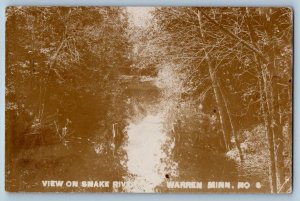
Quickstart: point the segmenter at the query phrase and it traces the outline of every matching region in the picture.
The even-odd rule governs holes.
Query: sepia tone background
[[[46,189],[41,187],[41,180],[51,179],[104,180],[119,180],[134,181],[137,185],[130,189],[107,189],[108,191],[143,192],[170,192],[165,186],[167,180],[187,181],[192,180],[261,181],[264,187],[253,192],[289,192],[291,188],[292,94],[292,12],[285,8],[97,8],[12,8],[7,11],[6,122],[6,187],[8,191],[57,191],[63,189]],[[92,191],[96,189],[75,189],[75,191]]]

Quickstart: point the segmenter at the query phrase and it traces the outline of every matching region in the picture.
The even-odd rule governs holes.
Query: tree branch
[[[234,34],[229,30],[228,30],[223,26],[220,24],[215,20],[210,17],[205,13],[202,11],[198,11],[201,12],[206,19],[210,22],[217,26],[225,33],[231,37],[237,40],[242,44],[248,48],[249,49],[255,52],[262,60],[266,61],[265,56],[261,51],[256,48],[251,44],[246,41],[235,34]]]

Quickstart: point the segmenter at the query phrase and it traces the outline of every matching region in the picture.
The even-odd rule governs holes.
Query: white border
[[[186,199],[191,200],[229,200],[234,201],[247,200],[266,201],[270,200],[275,201],[296,200],[300,201],[300,185],[299,174],[300,166],[299,153],[300,149],[299,140],[299,129],[300,121],[297,114],[300,114],[300,103],[298,99],[300,98],[300,88],[298,88],[300,75],[299,67],[300,61],[300,1],[298,0],[143,0],[143,2],[136,0],[0,0],[0,149],[0,200],[3,201],[15,200],[13,201],[45,200],[43,201],[52,200],[58,201],[72,199],[72,201],[83,200],[109,200],[113,201],[122,200],[171,200],[173,201]],[[163,6],[167,5],[178,6],[291,6],[294,10],[294,85],[294,173],[293,178],[294,182],[293,193],[285,195],[260,195],[256,194],[252,195],[238,194],[164,194],[124,194],[76,193],[6,193],[4,190],[4,151],[5,147],[4,132],[5,128],[4,117],[5,113],[4,109],[5,103],[5,7],[10,5],[33,5],[40,6],[55,5],[60,6],[77,5],[90,6],[88,5],[101,6]]]

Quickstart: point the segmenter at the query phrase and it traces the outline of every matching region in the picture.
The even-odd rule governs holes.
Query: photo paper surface
[[[102,192],[125,193],[288,193],[292,192],[293,52],[293,10],[285,7],[21,7],[7,7],[6,14],[6,62],[5,151],[5,189],[9,192]]]

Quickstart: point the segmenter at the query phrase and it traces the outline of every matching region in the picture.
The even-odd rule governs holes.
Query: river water
[[[162,159],[167,156],[162,149],[162,145],[164,145],[167,141],[168,136],[163,132],[162,118],[160,114],[155,115],[151,115],[147,116],[137,123],[130,123],[127,130],[128,138],[128,143],[125,149],[128,159],[127,163],[128,173],[134,177],[126,179],[135,183],[131,186],[126,191],[142,192],[144,191],[149,192],[154,191],[154,188],[161,183],[164,177],[164,164],[162,164]]]
[[[139,85],[143,83],[145,87],[137,88],[133,87],[134,92],[131,96],[132,103],[131,107],[135,108],[134,117],[129,121],[125,130],[127,135],[123,147],[124,152],[126,153],[126,157],[123,163],[127,170],[127,174],[123,179],[130,184],[123,189],[126,192],[154,192],[157,186],[160,186],[166,179],[166,172],[170,172],[170,166],[172,166],[175,172],[176,167],[170,156],[174,145],[172,142],[172,137],[169,132],[165,128],[165,122],[164,111],[159,108],[160,93],[153,92],[159,90],[154,81],[146,82],[142,81]]]

